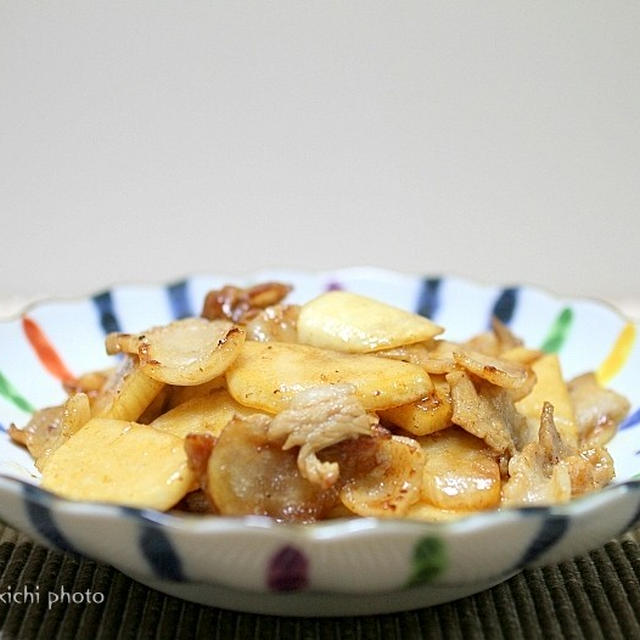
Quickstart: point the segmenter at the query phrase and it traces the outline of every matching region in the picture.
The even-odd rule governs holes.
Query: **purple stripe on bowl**
[[[271,559],[267,571],[267,584],[270,589],[278,591],[293,591],[302,589],[308,586],[308,559],[304,554],[293,546],[287,545],[278,550]]]

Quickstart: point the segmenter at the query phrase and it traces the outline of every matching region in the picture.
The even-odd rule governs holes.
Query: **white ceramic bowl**
[[[289,271],[260,272],[244,278],[199,276],[165,286],[121,286],[81,300],[47,302],[30,307],[23,316],[0,324],[0,424],[24,424],[31,408],[59,403],[64,398],[59,379],[67,371],[76,373],[109,365],[102,343],[106,330],[136,331],[199,311],[206,290],[227,282],[246,284],[272,278],[294,284],[293,301],[305,301],[330,287],[338,286],[428,315],[447,328],[447,338],[461,339],[485,329],[495,313],[530,344],[559,352],[566,377],[596,368],[603,380],[631,399],[633,410],[610,445],[618,476],[610,487],[562,506],[494,511],[449,523],[434,524],[364,518],[304,525],[277,524],[264,517],[227,518],[167,514],[95,503],[72,503],[41,490],[29,455],[0,433],[0,518],[46,544],[85,555],[110,564],[145,584],[185,599],[238,610],[287,615],[349,615],[379,613],[421,607],[459,598],[499,583],[525,567],[553,563],[587,551],[629,528],[640,516],[640,481],[632,479],[638,472],[640,405],[640,347],[635,343],[636,327],[604,304],[585,300],[563,300],[534,288],[483,286],[454,277],[423,278],[367,268],[313,274]]]

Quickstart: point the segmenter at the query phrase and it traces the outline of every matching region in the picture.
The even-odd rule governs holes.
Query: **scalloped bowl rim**
[[[320,541],[345,536],[364,531],[396,532],[401,528],[408,531],[432,532],[437,534],[466,532],[489,525],[507,522],[516,514],[570,517],[588,512],[596,506],[601,506],[602,495],[612,501],[631,491],[640,489],[640,479],[632,479],[617,483],[613,482],[604,488],[574,499],[567,503],[544,506],[510,507],[469,514],[449,521],[432,522],[401,518],[358,517],[320,521],[305,524],[277,522],[266,516],[255,515],[234,517],[180,514],[94,501],[72,501],[56,495],[35,484],[0,473],[0,488],[16,493],[23,492],[26,486],[30,489],[27,499],[46,506],[55,504],[56,509],[72,515],[80,513],[103,517],[131,518],[157,526],[196,533],[253,529],[288,530],[298,537]],[[77,303],[106,290],[142,288],[151,290],[177,281],[216,277],[242,282],[258,280],[266,275],[277,273],[288,274],[292,277],[324,277],[329,280],[365,275],[374,279],[405,278],[445,278],[483,289],[498,287],[519,286],[557,301],[592,303],[602,308],[640,330],[640,322],[633,320],[612,304],[599,298],[586,296],[564,296],[548,288],[526,283],[510,284],[482,282],[466,276],[449,272],[440,274],[420,275],[371,266],[355,266],[336,269],[307,269],[280,267],[256,270],[240,274],[222,275],[203,272],[193,272],[177,279],[140,282],[132,281],[120,282],[85,295],[43,297],[26,304],[18,311],[0,318],[0,324],[15,321],[30,310],[51,304]]]

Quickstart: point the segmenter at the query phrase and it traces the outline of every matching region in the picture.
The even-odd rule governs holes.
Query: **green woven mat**
[[[640,528],[589,554],[569,562],[543,569],[529,570],[490,590],[452,603],[404,613],[354,618],[299,619],[243,614],[198,605],[167,596],[143,586],[110,567],[67,554],[51,552],[14,530],[0,524],[0,627],[3,638],[154,638],[261,639],[294,638],[301,640],[333,640],[439,638],[444,640],[478,638],[580,638],[627,639],[640,638]],[[69,593],[90,591],[104,593],[104,602],[85,604],[48,603],[48,593],[62,594],[62,589]],[[37,585],[40,601],[23,604],[2,602],[1,594],[18,591],[35,593]]]

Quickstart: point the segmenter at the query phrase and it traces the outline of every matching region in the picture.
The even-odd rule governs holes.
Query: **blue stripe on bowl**
[[[434,318],[438,310],[440,302],[439,295],[442,279],[438,277],[436,278],[425,278],[422,282],[417,304],[416,312],[421,315],[430,319]]]
[[[71,543],[70,543],[56,524],[51,511],[43,502],[47,500],[48,493],[38,487],[25,483],[21,483],[25,504],[25,508],[31,524],[36,531],[45,539],[56,547],[62,550],[72,552],[78,552]]]
[[[619,431],[621,431],[632,427],[640,423],[640,408],[639,408],[624,420],[619,427]]]
[[[105,334],[121,331],[121,327],[115,312],[111,290],[107,290],[98,294],[94,295],[92,299],[97,311],[99,315],[99,321]]]
[[[491,315],[496,317],[503,323],[508,325],[512,320],[517,304],[519,289],[516,287],[509,287],[503,289],[494,303]],[[491,322],[491,318],[489,318],[489,325]]]
[[[191,305],[189,293],[189,286],[187,280],[182,280],[167,286],[167,295],[168,293],[172,314],[174,319],[181,319],[195,315],[194,314]]]
[[[139,543],[140,550],[156,576],[160,579],[181,582],[185,580],[181,558],[175,550],[169,536],[158,526],[143,520],[140,524]],[[139,509],[127,507],[121,507],[121,511],[128,516],[134,516],[137,520],[142,517]]]
[[[569,518],[564,515],[553,515],[548,513],[538,533],[525,552],[518,566],[522,568],[533,562],[540,556],[555,545],[563,538],[569,527]]]

